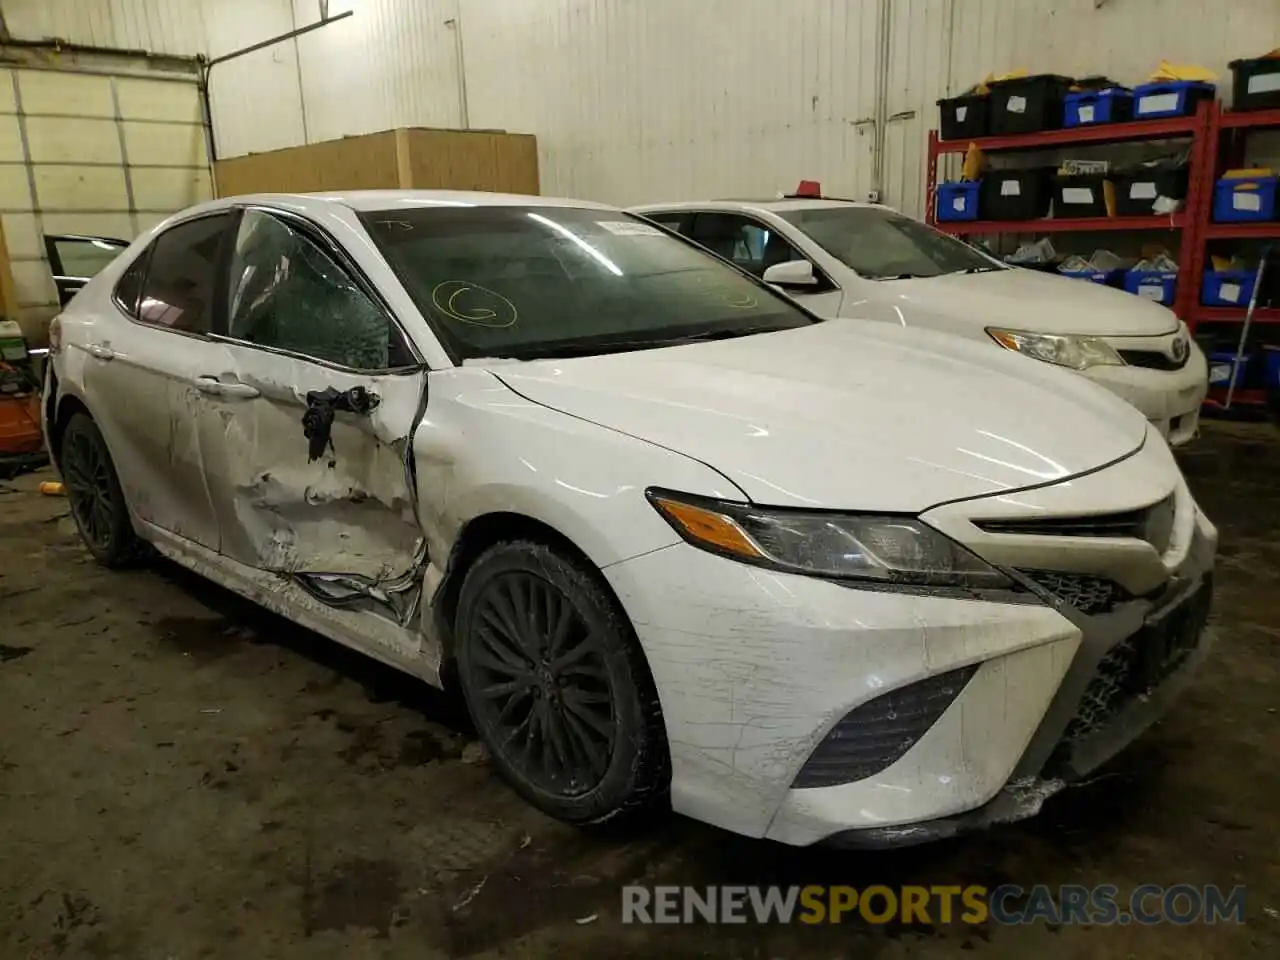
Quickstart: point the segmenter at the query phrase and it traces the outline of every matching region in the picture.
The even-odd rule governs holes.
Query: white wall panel
[[[457,126],[460,120],[456,35],[445,20],[462,21],[471,125],[531,132],[538,136],[544,191],[624,202],[680,197],[771,194],[805,177],[820,179],[828,192],[863,196],[874,184],[878,0],[413,0],[330,0],[331,13],[354,8],[354,18],[216,68],[212,91],[220,154],[231,155],[402,125]],[[1211,66],[1228,82],[1226,61],[1280,47],[1280,1],[1236,0],[1210,8],[1190,0],[1033,0],[890,0],[890,53],[886,67],[883,197],[913,214],[923,211],[924,137],[936,121],[935,99],[964,89],[988,73],[1020,68],[1082,75],[1101,72],[1127,83],[1142,81],[1162,58]],[[173,53],[221,53],[317,20],[318,0],[0,0],[10,31],[24,39],[55,35],[79,42]]]
[[[699,196],[771,195],[806,178],[819,178],[830,192],[865,193],[869,187],[875,72],[859,45],[875,32],[876,4],[825,0],[705,0],[701,2],[606,0],[599,2],[462,0],[472,124],[531,131],[538,135],[544,192],[582,195],[620,202]]]
[[[0,6],[11,35],[24,39],[58,38],[75,44],[183,55],[193,55],[203,50],[206,34],[203,18],[204,8],[217,2],[186,0],[5,0]]]
[[[460,127],[456,46],[453,33],[443,22],[456,16],[457,0],[335,0],[330,5],[330,16],[354,6],[357,15],[303,36],[297,39],[297,51],[304,79],[307,135],[310,142],[366,133],[407,125]],[[294,0],[295,22],[300,26],[318,20],[316,0]]]

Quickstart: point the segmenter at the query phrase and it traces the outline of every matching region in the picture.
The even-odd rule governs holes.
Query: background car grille
[[[964,688],[978,668],[977,664],[933,676],[874,698],[846,714],[817,746],[793,781],[793,788],[823,787],[853,782],[873,775],[885,769],[905,754],[933,725]]]
[[[1075,715],[1065,730],[1061,743],[1068,746],[1088,736],[1107,724],[1119,711],[1136,697],[1147,694],[1178,668],[1199,644],[1210,608],[1212,585],[1208,579],[1196,593],[1178,608],[1115,645],[1104,655],[1083,695]]]
[[[1055,571],[1035,570],[1020,571],[1066,604],[1089,616],[1110,612],[1117,605],[1131,599],[1132,595],[1119,584],[1109,579],[1096,576]]]
[[[1145,540],[1162,554],[1167,550],[1176,513],[1176,501],[1174,493],[1149,507],[1115,513],[1079,516],[975,520],[975,526],[988,533],[1079,537],[1130,538]]]
[[[1122,349],[1117,352],[1125,363],[1132,366],[1165,371],[1177,371],[1185,367],[1189,359],[1189,352],[1180,360],[1176,360],[1164,352],[1140,350],[1126,350]]]

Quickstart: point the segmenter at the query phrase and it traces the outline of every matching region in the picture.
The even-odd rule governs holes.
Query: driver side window
[[[321,246],[286,221],[256,210],[246,210],[239,225],[229,270],[228,331],[231,338],[293,353],[351,369],[374,372],[409,365],[413,360],[400,332],[387,314]]]

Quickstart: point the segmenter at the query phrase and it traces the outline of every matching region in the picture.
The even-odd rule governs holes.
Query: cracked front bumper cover
[[[881,849],[921,844],[1035,816],[1049,797],[1082,780],[1124,749],[1161,718],[1187,686],[1214,644],[1214,632],[1200,621],[1194,644],[1179,653],[1176,666],[1161,674],[1153,686],[1133,694],[1102,721],[1081,734],[1072,730],[1086,705],[1084,700],[1106,654],[1155,626],[1165,624],[1199,603],[1206,615],[1212,586],[1213,543],[1197,534],[1186,560],[1171,582],[1157,597],[1130,604],[1110,615],[1089,617],[1064,608],[1061,612],[1079,626],[1084,636],[1076,658],[1010,781],[985,805],[955,816],[914,823],[842,831],[827,838],[823,844],[842,848]]]

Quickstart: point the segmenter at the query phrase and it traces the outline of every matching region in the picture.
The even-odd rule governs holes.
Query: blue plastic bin
[[[1234,351],[1230,350],[1210,352],[1209,357],[1209,383],[1211,387],[1218,387],[1225,388],[1230,386],[1232,378],[1232,370],[1235,359]],[[1252,360],[1252,354],[1245,352],[1241,357],[1235,376],[1235,386],[1238,390],[1243,387],[1247,370]]]
[[[1171,272],[1131,269],[1126,272],[1123,285],[1125,290],[1142,298],[1166,305],[1172,304],[1175,296],[1177,273]]]
[[[1195,81],[1162,81],[1143,84],[1134,88],[1134,119],[1141,120],[1174,117],[1194,114],[1200,101],[1214,99],[1216,89],[1213,84]]]
[[[1280,177],[1273,176],[1218,180],[1215,186],[1213,213],[1214,222],[1270,221],[1276,219],[1277,207],[1277,188],[1280,183]]]
[[[937,184],[936,220],[941,221],[969,221],[978,219],[980,181],[962,181]]]
[[[1256,270],[1227,270],[1225,271],[1208,271],[1204,274],[1201,298],[1203,305],[1246,308],[1250,302],[1256,280]]]
[[[1073,127],[1102,123],[1123,122],[1133,119],[1133,92],[1120,86],[1101,90],[1085,91],[1068,94],[1064,101],[1064,127]]]

